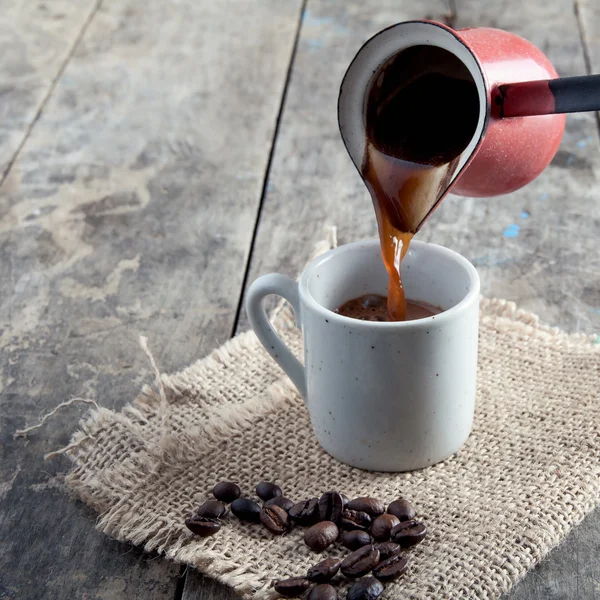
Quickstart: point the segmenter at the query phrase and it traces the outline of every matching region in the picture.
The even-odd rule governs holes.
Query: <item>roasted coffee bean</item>
[[[373,569],[380,561],[380,553],[373,545],[367,545],[355,551],[344,559],[341,564],[341,570],[344,575],[351,578],[361,577]]]
[[[373,521],[371,528],[371,534],[376,541],[388,541],[390,538],[391,532],[394,527],[400,523],[400,521],[394,514],[382,514]]]
[[[380,561],[384,561],[391,557],[401,553],[402,548],[399,545],[393,542],[384,542],[382,543],[375,544],[375,546],[380,552]]]
[[[366,577],[361,579],[353,584],[348,591],[347,596],[347,600],[376,600],[384,592],[384,587],[381,582],[373,577]]]
[[[290,597],[296,597],[301,595],[310,587],[310,583],[305,577],[295,577],[287,579],[273,582],[273,586],[276,591],[283,596]]]
[[[351,510],[366,512],[368,514],[373,518],[377,517],[385,512],[385,503],[379,499],[368,497],[360,497],[350,501],[347,508]]]
[[[286,532],[290,529],[290,524],[287,512],[282,507],[275,505],[265,506],[261,509],[260,517],[260,521],[264,527],[274,534],[280,535]]]
[[[338,572],[340,567],[341,561],[334,558],[329,558],[320,562],[309,569],[307,574],[308,580],[314,583],[328,583]]]
[[[193,532],[193,533],[202,537],[207,537],[213,535],[218,532],[221,527],[221,523],[215,519],[208,518],[204,517],[194,516],[186,519],[185,524],[189,530]]]
[[[340,526],[344,529],[362,529],[367,530],[371,525],[372,520],[369,514],[365,512],[353,510],[345,509],[342,513],[340,520]]]
[[[308,595],[307,600],[338,600],[338,594],[336,590],[332,585],[326,584],[319,584],[312,589]]]
[[[304,539],[307,546],[312,550],[316,552],[321,552],[335,542],[339,534],[339,530],[336,524],[330,521],[322,521],[312,526],[305,532]]]
[[[393,528],[391,534],[392,540],[397,543],[403,548],[411,547],[421,542],[427,536],[427,529],[424,523],[413,520],[402,522]]]
[[[282,496],[277,496],[265,502],[264,506],[270,506],[274,505],[278,506],[282,508],[287,512],[291,509],[294,504],[291,500]]]
[[[343,500],[341,494],[334,491],[323,493],[319,501],[319,517],[321,521],[331,521],[335,523],[339,521],[343,508]]]
[[[341,494],[341,495],[343,502],[343,508],[346,509],[350,500],[345,494]]]
[[[265,502],[275,497],[284,495],[281,488],[275,484],[271,482],[263,481],[258,484],[256,488],[256,493],[260,499]]]
[[[382,582],[392,581],[398,578],[407,570],[408,564],[408,559],[401,555],[396,555],[378,564],[373,571],[373,575]]]
[[[224,517],[227,513],[227,508],[225,504],[221,501],[217,500],[207,500],[200,506],[196,512],[197,516],[209,518],[214,519],[220,519]]]
[[[288,513],[291,519],[299,525],[308,526],[312,525],[319,520],[318,499],[315,498],[297,503],[290,508]]]
[[[260,520],[261,506],[256,502],[247,498],[238,498],[230,504],[231,512],[240,520],[248,522],[258,523]]]
[[[341,537],[341,541],[343,545],[347,548],[351,550],[356,550],[362,547],[371,543],[371,537],[366,531],[362,530],[353,530],[351,531],[343,531]]]
[[[387,513],[394,515],[401,521],[406,521],[414,519],[416,515],[416,512],[413,506],[408,500],[402,499],[398,499],[389,504],[387,509]]]
[[[228,504],[232,502],[240,497],[241,493],[240,487],[236,484],[232,482],[223,481],[219,483],[213,488],[212,493],[216,499]]]

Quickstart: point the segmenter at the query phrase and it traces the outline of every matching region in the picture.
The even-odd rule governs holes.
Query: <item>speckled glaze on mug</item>
[[[319,257],[304,270],[298,283],[280,274],[265,275],[256,280],[249,289],[246,305],[251,325],[262,344],[289,376],[305,400],[315,435],[323,448],[338,460],[363,469],[381,471],[406,471],[429,466],[447,458],[459,450],[470,434],[473,419],[476,385],[480,277],[471,263],[459,254],[437,245],[414,241],[403,263],[403,281],[408,298],[427,302],[445,309],[442,313],[421,320],[401,322],[366,322],[342,316],[333,312],[346,301],[367,293],[387,294],[388,276],[381,259],[379,240],[344,245]],[[291,303],[304,340],[304,366],[297,360],[271,327],[263,306],[263,299],[270,294],[280,295]]]

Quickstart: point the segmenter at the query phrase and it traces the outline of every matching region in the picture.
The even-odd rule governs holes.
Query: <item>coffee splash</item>
[[[479,117],[479,100],[477,88],[468,69],[454,54],[440,48],[422,45],[402,50],[381,67],[368,94],[366,116],[366,145],[361,173],[372,197],[377,218],[383,259],[390,278],[388,290],[388,320],[406,320],[407,305],[401,278],[401,263],[407,252],[412,238],[448,188],[463,152],[474,135]]]

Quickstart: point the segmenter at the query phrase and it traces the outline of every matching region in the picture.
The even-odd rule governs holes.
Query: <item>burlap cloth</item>
[[[442,463],[416,472],[400,474],[368,473],[339,463],[321,450],[313,437],[305,405],[251,332],[242,334],[178,374],[159,377],[160,385],[145,388],[134,402],[118,413],[101,407],[82,423],[67,452],[74,463],[66,484],[99,513],[98,529],[118,539],[138,544],[192,566],[230,586],[245,597],[269,597],[271,579],[303,574],[319,558],[303,545],[301,528],[283,537],[274,537],[260,526],[245,525],[230,517],[217,535],[203,540],[193,536],[184,525],[184,518],[203,501],[214,484],[223,479],[235,480],[248,495],[260,479],[276,480],[292,500],[306,499],[329,489],[338,489],[351,497],[368,494],[390,500],[401,496],[412,499],[431,532],[427,540],[411,552],[411,567],[402,579],[386,588],[384,598],[421,599],[498,598],[566,536],[570,529],[597,505],[600,488],[600,418],[599,383],[600,347],[595,338],[571,335],[540,325],[536,316],[516,309],[511,302],[483,299],[481,309],[478,393],[473,433],[460,453]],[[286,341],[298,351],[302,342],[287,308],[275,318]]]

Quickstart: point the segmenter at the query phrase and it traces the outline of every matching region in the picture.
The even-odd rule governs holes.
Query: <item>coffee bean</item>
[[[319,501],[319,517],[321,521],[331,521],[335,523],[339,521],[343,508],[343,500],[341,494],[334,491],[323,493]]]
[[[377,517],[385,512],[385,503],[379,499],[368,497],[360,497],[350,501],[347,509],[365,512],[369,514],[373,518]]]
[[[199,507],[196,513],[197,516],[209,518],[214,519],[220,519],[224,517],[227,512],[227,508],[225,504],[221,501],[217,500],[207,500]]]
[[[341,561],[334,558],[328,558],[318,563],[309,569],[307,576],[308,580],[314,583],[328,583],[338,572],[340,567]]]
[[[193,532],[193,533],[202,537],[207,537],[216,534],[221,527],[221,523],[215,519],[208,518],[204,517],[194,516],[186,519],[185,524],[189,530]]]
[[[289,510],[289,517],[299,525],[310,526],[319,520],[318,499],[314,498],[309,500],[303,501],[296,504],[291,508]]]
[[[284,495],[281,488],[275,484],[271,482],[263,481],[258,484],[256,488],[256,493],[260,499],[266,502],[267,501],[275,497]]]
[[[310,527],[305,533],[304,540],[307,546],[312,550],[316,552],[321,552],[335,542],[339,534],[339,530],[336,524],[330,521],[322,521]]]
[[[294,504],[291,500],[282,496],[277,496],[265,502],[264,506],[270,506],[274,505],[278,506],[282,508],[287,512],[291,509]]]
[[[287,579],[273,582],[273,586],[276,591],[283,596],[290,597],[297,597],[304,593],[310,586],[310,582],[304,577],[295,577]]]
[[[402,548],[399,545],[393,542],[384,542],[382,543],[375,544],[375,546],[380,552],[380,561],[384,561],[391,557],[401,553]]]
[[[387,509],[387,513],[394,515],[401,521],[406,521],[414,519],[416,515],[416,511],[412,504],[408,500],[402,499],[398,499],[389,504]]]
[[[241,493],[240,487],[236,484],[232,482],[223,481],[219,483],[213,488],[212,493],[216,499],[228,504],[232,502],[240,497]]]
[[[346,509],[348,505],[350,500],[349,499],[345,494],[341,494],[341,495],[343,502],[343,508]]]
[[[424,523],[413,520],[402,522],[393,528],[391,534],[392,540],[397,543],[403,548],[411,547],[421,542],[427,536],[427,529]]]
[[[338,594],[336,590],[332,585],[326,584],[319,584],[312,589],[308,595],[307,600],[338,600]]]
[[[384,592],[384,587],[381,582],[373,577],[366,577],[361,579],[353,584],[348,591],[347,596],[347,600],[376,600]]]
[[[372,521],[370,515],[365,512],[353,510],[345,509],[342,513],[340,520],[340,527],[347,529],[369,529]]]
[[[230,507],[233,514],[242,521],[257,523],[260,521],[261,506],[256,502],[247,498],[239,498],[232,502]]]
[[[407,570],[408,564],[408,559],[401,555],[397,555],[379,563],[373,571],[373,575],[382,582],[388,582],[397,579]]]
[[[371,537],[366,531],[362,530],[353,530],[351,531],[343,531],[341,537],[341,541],[343,545],[347,548],[351,550],[356,550],[362,547],[371,543]]]
[[[361,577],[373,569],[380,562],[380,553],[373,545],[367,545],[355,551],[344,559],[341,564],[341,570],[344,575],[351,578]]]
[[[288,531],[290,527],[290,524],[287,513],[282,507],[275,505],[265,506],[261,509],[260,517],[260,521],[264,527],[274,534],[280,535]]]
[[[390,538],[391,532],[394,527],[400,523],[400,521],[394,514],[382,514],[373,521],[371,528],[371,534],[376,541],[388,541]]]

